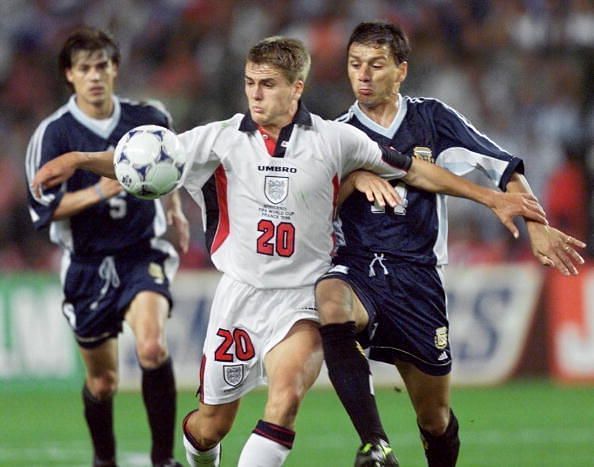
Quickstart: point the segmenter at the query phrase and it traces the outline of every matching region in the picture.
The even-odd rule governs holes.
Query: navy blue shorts
[[[136,295],[143,291],[153,291],[166,297],[172,308],[172,299],[169,287],[179,263],[178,255],[170,244],[159,239],[159,249],[149,247],[136,249],[116,255],[93,259],[70,257],[62,273],[64,297],[63,312],[71,327],[80,346],[86,348],[96,347],[110,338],[116,337],[123,329],[122,324],[129,305]]]
[[[448,332],[449,326],[446,309],[446,298],[441,276],[436,267],[415,265],[410,263],[394,262],[386,258],[374,259],[373,255],[368,258],[341,256],[334,258],[334,266],[317,281],[327,278],[338,278],[349,284],[363,304],[369,315],[369,324],[358,336],[359,343],[365,348],[369,348],[369,358],[375,360],[393,364],[398,360],[410,362],[426,374],[440,376],[448,374],[451,370],[451,356]]]

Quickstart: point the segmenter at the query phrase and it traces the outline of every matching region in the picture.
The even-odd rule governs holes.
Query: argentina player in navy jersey
[[[393,147],[403,153],[435,163],[459,175],[464,175],[476,169],[481,170],[491,178],[494,184],[503,190],[515,172],[524,173],[523,160],[509,154],[479,132],[456,111],[436,99],[414,98],[398,95],[398,112],[389,128],[384,128],[365,114],[358,103],[353,104],[347,113],[336,119],[350,124],[362,130],[372,139],[382,144]],[[401,204],[391,212],[370,204],[362,194],[356,193],[346,198],[342,206],[340,219],[337,223],[338,247],[350,254],[354,254],[358,251],[380,251],[399,259],[426,265],[442,265],[447,263],[447,215],[445,195],[432,193],[400,183],[393,183],[402,200]]]
[[[156,466],[180,466],[173,458],[176,404],[176,391],[172,364],[165,341],[165,324],[170,313],[172,299],[169,287],[178,266],[178,256],[173,246],[162,237],[169,221],[177,230],[180,249],[185,252],[189,236],[188,223],[182,211],[178,193],[170,197],[166,215],[160,202],[140,200],[124,192],[117,181],[78,170],[67,181],[38,195],[28,192],[29,210],[35,229],[49,228],[50,240],[63,248],[61,278],[64,294],[63,313],[72,329],[86,369],[83,396],[84,413],[94,447],[93,466],[116,466],[116,453],[113,420],[113,397],[117,389],[118,336],[125,320],[132,330],[136,340],[136,350],[142,373],[142,391],[152,436],[151,463]],[[26,153],[26,171],[29,184],[40,167],[65,152],[83,148],[88,151],[103,151],[113,149],[122,135],[132,128],[145,124],[171,126],[171,117],[160,103],[133,102],[116,96],[113,91],[120,60],[118,47],[106,32],[85,28],[73,32],[67,39],[59,56],[60,68],[74,93],[67,103],[41,122],[31,139]]]
[[[361,439],[362,445],[357,454],[355,466],[398,465],[380,420],[371,385],[369,364],[359,346],[369,347],[369,358],[395,365],[405,383],[415,411],[428,466],[450,467],[456,465],[460,443],[457,420],[450,406],[450,383],[451,359],[446,301],[441,269],[447,262],[447,214],[444,195],[426,192],[395,180],[392,184],[402,201],[395,209],[372,204],[363,193],[351,192],[355,189],[363,192],[384,189],[388,182],[366,172],[351,173],[343,182],[339,199],[343,201],[336,224],[338,250],[331,270],[317,282],[316,299],[323,325],[320,329],[329,376]],[[357,101],[339,120],[357,127],[378,143],[391,146],[405,154],[437,164],[460,176],[479,169],[501,190],[511,193],[532,193],[523,175],[523,160],[506,152],[477,130],[459,113],[438,100],[402,96],[398,91],[406,76],[410,49],[407,37],[399,27],[386,22],[360,23],[354,30],[348,44],[348,75]],[[525,218],[533,252],[543,265],[555,267],[563,274],[577,274],[576,265],[584,261],[574,248],[586,245],[547,224]],[[512,222],[505,226],[517,237],[518,229]]]

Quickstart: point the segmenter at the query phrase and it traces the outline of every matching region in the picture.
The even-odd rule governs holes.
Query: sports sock
[[[176,395],[175,382],[171,357],[167,359],[161,366],[153,369],[142,368],[142,394],[147,414],[152,438],[151,459],[153,464],[164,461],[173,457],[173,451],[176,410]]]
[[[193,411],[186,415],[182,424],[183,432],[183,442],[186,453],[186,458],[190,466],[191,467],[209,466],[210,467],[219,467],[221,456],[221,445],[220,443],[209,449],[205,450],[201,450],[197,442],[189,432],[186,427],[186,422],[189,417],[194,411]]]
[[[376,443],[379,439],[388,440],[381,423],[373,391],[369,362],[361,350],[356,340],[355,324],[352,320],[346,323],[330,324],[320,327],[324,353],[324,357],[328,371],[329,377],[338,395],[363,443]]]
[[[278,467],[282,465],[290,452],[295,436],[294,431],[284,427],[260,420],[248,439],[242,450],[238,463],[238,467]]]
[[[460,440],[458,434],[459,428],[458,421],[452,410],[450,410],[450,421],[444,433],[439,436],[432,435],[419,427],[424,448],[429,467],[454,467],[457,461],[460,445]]]
[[[82,391],[82,395],[85,419],[91,436],[95,457],[98,462],[107,465],[111,463],[115,465],[116,451],[115,437],[113,429],[113,397],[103,400],[96,399],[85,384]]]

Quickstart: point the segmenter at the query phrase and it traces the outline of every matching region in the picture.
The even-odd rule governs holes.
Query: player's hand
[[[112,197],[117,195],[123,191],[122,187],[118,181],[105,177],[101,177],[97,184],[100,191],[105,199],[108,199]]]
[[[365,194],[368,201],[375,204],[380,207],[385,207],[387,203],[391,208],[401,204],[402,200],[392,185],[386,180],[373,173],[362,170],[353,172],[349,175],[350,181],[355,189],[360,192]]]
[[[189,247],[190,234],[189,223],[181,207],[181,201],[178,193],[174,192],[169,197],[167,204],[166,216],[168,225],[172,226],[175,230],[176,234],[176,238],[178,246],[182,253],[186,253],[188,251]]]
[[[31,191],[36,198],[40,198],[44,188],[50,188],[58,185],[69,179],[74,173],[77,167],[76,162],[77,153],[73,152],[69,152],[49,161],[41,167],[34,177],[31,183]]]
[[[497,192],[494,204],[491,208],[502,223],[512,234],[515,238],[519,238],[519,231],[513,220],[514,217],[519,216],[523,217],[527,220],[531,220],[544,225],[548,224],[545,212],[534,195],[527,193],[511,193]]]
[[[576,265],[584,265],[584,260],[575,248],[586,248],[585,243],[553,227],[534,222],[528,222],[527,225],[532,251],[534,255],[543,265],[556,268],[562,274],[566,276],[579,274]]]

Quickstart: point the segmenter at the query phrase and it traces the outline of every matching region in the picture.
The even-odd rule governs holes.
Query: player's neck
[[[98,119],[106,119],[110,117],[113,113],[114,109],[114,104],[112,99],[108,99],[101,102],[96,103],[92,103],[80,98],[77,96],[76,100],[76,104],[84,114],[91,118]]]
[[[373,106],[367,106],[359,102],[359,107],[364,114],[377,124],[385,128],[390,127],[398,111],[398,99],[392,101]]]
[[[271,121],[260,125],[259,126],[266,134],[275,140],[277,140],[279,136],[282,129],[290,124],[291,124],[296,113],[292,108],[286,115],[282,115]]]

